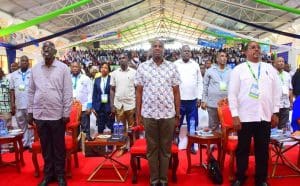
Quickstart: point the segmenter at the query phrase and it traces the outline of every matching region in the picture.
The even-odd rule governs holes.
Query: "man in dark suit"
[[[105,62],[101,64],[100,69],[101,73],[101,77],[96,78],[94,84],[92,100],[92,107],[96,113],[97,115],[97,119],[98,133],[102,133],[106,125],[112,132],[112,127],[114,120],[114,116],[111,112],[110,101],[110,79],[111,79],[109,75],[110,69],[110,67],[108,63]]]

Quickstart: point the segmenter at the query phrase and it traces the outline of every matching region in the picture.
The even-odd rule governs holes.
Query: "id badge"
[[[25,90],[25,86],[26,85],[22,84],[20,86],[19,84],[19,88],[18,86],[19,91],[24,91]]]
[[[288,87],[283,85],[282,88],[282,94],[284,95],[288,95],[289,94],[289,90]]]
[[[259,88],[257,83],[253,83],[251,86],[250,91],[248,95],[253,98],[256,99],[260,98],[259,97]]]
[[[101,103],[108,103],[108,94],[101,94]]]
[[[220,83],[219,81],[219,87],[221,91],[226,91],[227,90],[227,86],[226,82],[221,81]]]

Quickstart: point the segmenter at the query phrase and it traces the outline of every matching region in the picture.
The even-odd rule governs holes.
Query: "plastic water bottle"
[[[288,123],[286,124],[286,128],[285,135],[288,137],[290,137],[292,132],[291,131],[290,123]]]
[[[124,124],[121,122],[119,122],[118,129],[119,130],[118,133],[121,139],[123,137],[124,133]]]
[[[118,133],[119,129],[118,131],[119,126],[118,128],[118,124],[116,121],[113,125],[113,136],[118,136]]]
[[[0,119],[0,136],[2,136],[8,134],[7,127],[6,129],[6,124],[4,120]]]
[[[195,135],[195,119],[196,118],[192,117],[190,119],[190,129],[189,134],[191,135]]]

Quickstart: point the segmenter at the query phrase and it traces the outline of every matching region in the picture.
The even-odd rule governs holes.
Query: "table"
[[[218,147],[218,160],[220,163],[221,147],[221,134],[218,132],[212,132],[212,136],[196,135],[192,135],[188,134],[187,137],[188,137],[187,154],[188,166],[187,170],[187,174],[191,173],[191,167],[192,169],[191,160],[191,147],[193,143],[199,144],[200,146],[206,144],[207,146],[207,161],[208,163],[208,158],[211,153],[210,150],[210,145],[212,144],[216,144]],[[206,164],[203,164],[202,161],[202,152],[201,147],[199,150],[201,150],[200,153],[200,165],[206,168]]]
[[[282,135],[281,136],[271,137],[270,142],[272,146],[272,151],[276,154],[272,155],[276,158],[274,163],[272,164],[274,165],[272,169],[272,171],[270,177],[273,178],[289,177],[300,176],[299,160],[300,156],[298,153],[298,166],[291,162],[285,154],[285,153],[294,148],[298,146],[299,146],[299,153],[300,151],[300,140],[299,138],[289,137]],[[279,159],[281,160],[281,164],[282,164],[288,167],[297,173],[298,174],[290,175],[275,175],[277,170],[277,168],[280,163],[279,164]],[[284,147],[284,143],[286,143],[287,142],[293,142],[292,146]]]
[[[112,150],[112,152],[107,154],[103,154],[104,159],[96,168],[91,174],[87,180],[89,181],[104,182],[125,182],[126,179],[128,175],[128,170],[129,170],[128,166],[113,158],[114,154],[116,153],[118,149],[126,144],[128,140],[128,136],[124,136],[124,140],[112,140],[109,138],[98,138],[96,137],[94,141],[85,141],[85,146],[87,147],[100,146],[115,146],[114,150]],[[118,178],[116,179],[101,178],[101,179],[94,178],[97,173],[101,171],[101,169],[112,169],[118,176]],[[126,172],[122,174],[121,174],[120,170],[122,170]],[[105,164],[108,162],[110,164]]]
[[[4,136],[0,136],[0,145],[3,144],[13,143],[14,147],[15,156],[15,160],[13,161],[7,162],[3,161],[1,154],[0,152],[0,166],[11,165],[15,165],[17,169],[18,172],[21,172],[20,165],[20,163],[23,167],[25,164],[23,157],[23,145],[22,141],[23,137],[23,132],[19,132],[15,133],[10,133]]]

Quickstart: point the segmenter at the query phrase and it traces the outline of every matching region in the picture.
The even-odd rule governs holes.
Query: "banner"
[[[211,41],[204,39],[199,38],[198,41],[198,45],[200,45],[206,47],[220,49],[223,47],[223,43],[221,42]]]
[[[35,25],[42,23],[57,17],[62,14],[67,12],[71,10],[79,7],[90,2],[92,0],[81,0],[81,1],[74,3],[70,5],[54,11],[32,19],[19,24],[10,26],[2,29],[0,31],[0,36],[3,36],[11,34],[29,27]]]

